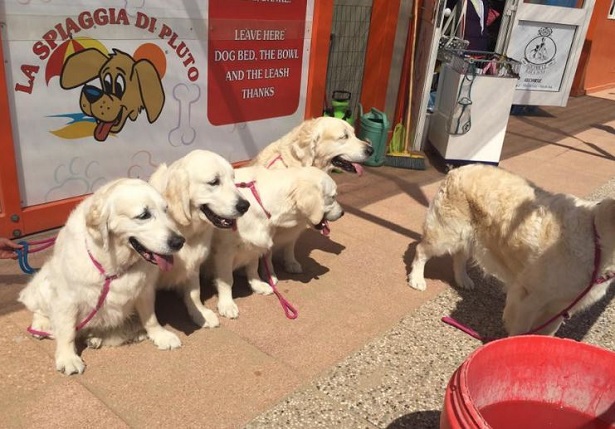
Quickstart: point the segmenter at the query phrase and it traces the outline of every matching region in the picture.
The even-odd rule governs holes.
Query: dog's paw
[[[303,269],[301,264],[298,261],[295,260],[291,261],[284,261],[284,268],[286,272],[294,274],[299,274],[303,273]]]
[[[148,336],[146,332],[144,331],[139,331],[132,340],[131,343],[138,343],[148,339]]]
[[[84,373],[85,365],[82,359],[78,355],[74,354],[67,354],[56,357],[56,370],[65,374],[65,375],[80,374]]]
[[[422,291],[426,290],[427,284],[426,286],[426,282],[424,278],[416,278],[411,273],[408,277],[408,283],[410,287],[417,290]]]
[[[214,328],[219,326],[219,320],[217,315],[213,311],[206,308],[202,310],[195,308],[190,314],[191,318],[196,325],[203,328]]]
[[[239,314],[238,307],[233,300],[227,302],[223,301],[218,303],[218,311],[221,316],[233,319],[237,318]]]
[[[103,343],[103,339],[99,337],[92,337],[94,336],[86,338],[85,342],[88,348],[94,349],[98,349],[102,347]]]
[[[38,313],[34,313],[32,322],[30,327],[28,330],[32,336],[32,337],[40,340],[45,338],[54,339],[53,333],[52,332],[51,323],[47,317],[42,315]]]
[[[258,280],[254,280],[250,282],[250,286],[254,293],[264,295],[268,295],[273,293],[273,289],[268,283]]]
[[[206,328],[214,328],[218,327],[220,323],[219,320],[218,316],[211,310],[207,309],[205,309],[202,314],[203,320],[204,318],[204,323],[200,325],[201,327]]]
[[[460,288],[467,290],[471,290],[475,288],[475,284],[473,280],[466,274],[466,275],[462,277],[463,278],[457,280],[457,283]]]
[[[149,334],[149,337],[160,350],[166,350],[175,349],[181,347],[181,341],[177,335],[165,329],[160,330]]]

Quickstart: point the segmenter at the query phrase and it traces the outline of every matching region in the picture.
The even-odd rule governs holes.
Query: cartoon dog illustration
[[[72,89],[83,85],[80,98],[80,105],[83,113],[96,119],[94,138],[99,141],[104,141],[110,133],[117,133],[122,130],[128,118],[134,122],[141,111],[145,109],[149,123],[153,123],[159,116],[164,105],[165,97],[160,77],[154,65],[147,59],[134,60],[130,55],[116,49],[108,56],[96,49],[92,48],[76,52],[67,58],[61,71],[60,84],[63,89]],[[97,78],[100,80],[101,88],[87,83]]]

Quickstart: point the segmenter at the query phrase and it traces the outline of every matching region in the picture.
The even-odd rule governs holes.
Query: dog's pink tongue
[[[330,232],[330,230],[329,226],[328,221],[324,221],[324,226],[321,230],[321,234],[325,236],[329,236]]]
[[[357,173],[360,177],[363,174],[364,170],[362,166],[360,164],[356,163],[352,163],[352,164],[356,170]]]
[[[173,256],[162,256],[154,253],[154,259],[160,270],[165,271],[169,271],[172,269],[173,265]]]
[[[108,136],[113,125],[113,122],[98,122],[95,129],[94,134],[95,139],[98,141],[105,141]]]

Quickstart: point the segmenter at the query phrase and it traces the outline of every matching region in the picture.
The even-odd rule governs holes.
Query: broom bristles
[[[385,157],[385,165],[393,167],[412,169],[419,170],[426,170],[425,157],[421,153],[417,152],[388,152]]]

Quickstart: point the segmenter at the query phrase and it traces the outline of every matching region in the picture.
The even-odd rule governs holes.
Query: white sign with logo
[[[147,179],[159,164],[172,162],[194,149],[213,150],[232,162],[251,158],[263,147],[297,125],[304,117],[313,6],[313,0],[287,0],[283,2],[245,2],[247,7],[272,17],[264,31],[261,23],[235,7],[227,12],[225,0],[190,2],[179,0],[89,0],[73,1],[5,0],[0,2],[7,84],[23,207],[90,193],[110,179],[127,176]],[[241,54],[254,51],[246,34],[266,34],[260,42],[263,50],[294,54],[241,61],[238,54],[224,61],[215,58],[208,42],[211,34],[219,35],[221,22],[233,39],[226,51]],[[246,92],[245,87],[267,86],[268,92],[253,90],[249,98],[241,99]],[[210,65],[215,61],[220,81],[208,79]],[[244,79],[244,68],[262,77],[262,81]],[[216,34],[209,15],[214,11],[225,19],[216,21]],[[228,116],[239,120],[225,120]]]
[[[566,106],[583,46],[595,0],[585,0],[572,3],[553,0],[506,0],[495,51],[502,53],[523,63],[520,72],[520,77],[513,99],[513,104],[543,106]]]
[[[519,60],[522,64],[520,72],[520,78],[517,85],[517,89],[529,89],[556,92],[560,90],[567,62],[575,33],[575,27],[564,25],[520,21],[515,31],[520,33],[515,35],[516,44],[510,48],[509,53],[511,57]]]

